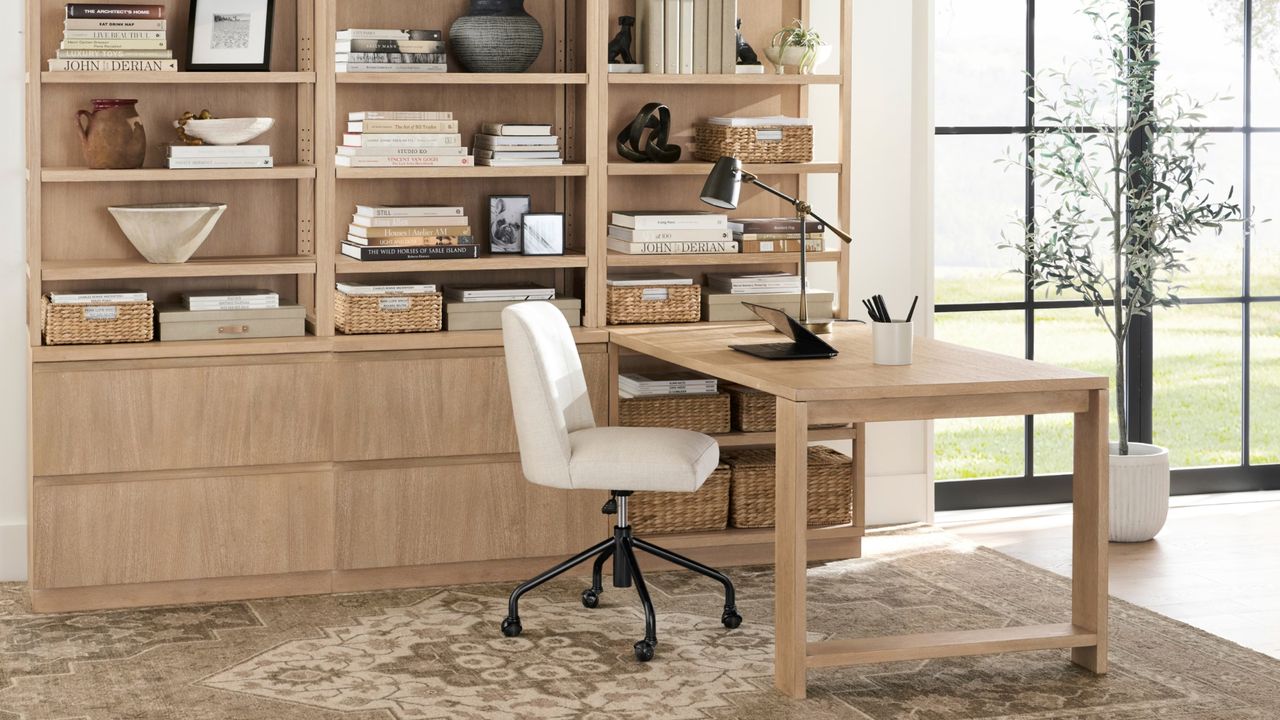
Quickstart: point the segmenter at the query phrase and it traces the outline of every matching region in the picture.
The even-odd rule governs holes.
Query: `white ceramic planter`
[[[1152,539],[1162,529],[1167,517],[1170,493],[1170,471],[1168,450],[1159,446],[1130,442],[1128,456],[1118,455],[1118,443],[1112,442],[1110,448],[1110,540],[1114,542],[1144,542]]]
[[[775,74],[783,74],[786,67],[790,67],[800,74],[811,74],[815,66],[824,62],[830,57],[833,48],[827,44],[814,48],[812,54],[806,47],[790,46],[783,47],[773,46],[765,48],[765,55],[768,60],[775,65]]]

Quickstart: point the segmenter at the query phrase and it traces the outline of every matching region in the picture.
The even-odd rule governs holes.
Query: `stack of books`
[[[50,72],[140,72],[177,71],[177,63],[167,47],[165,9],[163,5],[114,4],[99,3],[68,3],[65,7],[65,16],[63,38],[56,58],[48,61]]]
[[[518,283],[499,286],[450,286],[445,289],[445,313],[448,330],[496,330],[502,327],[502,311],[510,305],[532,301],[546,302],[558,309],[569,325],[573,327],[581,326],[582,303],[580,299],[571,297],[558,297],[554,288],[530,283]]]
[[[182,297],[185,308],[192,311],[248,310],[280,308],[278,293],[264,290],[253,290],[251,291],[216,291],[184,293]]]
[[[343,145],[337,148],[336,164],[341,167],[365,168],[376,167],[470,167],[474,165],[473,159],[462,144],[457,122],[451,112],[405,111],[363,111],[349,113],[346,133],[343,137]]]
[[[76,293],[53,292],[49,293],[49,299],[52,304],[81,305],[111,304],[135,302],[144,302],[149,298],[146,292],[131,290],[124,290],[120,291],[111,291]]]
[[[515,284],[502,286],[451,286],[446,289],[445,294],[448,299],[461,302],[516,302],[546,300],[554,300],[556,296],[555,289],[535,284]]]
[[[346,239],[341,248],[342,254],[362,261],[375,260],[407,260],[475,258],[480,254],[463,207],[424,206],[357,205]]]
[[[167,167],[171,169],[217,169],[240,168],[273,168],[273,159],[269,145],[170,145],[167,149]]]
[[[801,302],[799,276],[782,273],[772,273],[751,275],[711,274],[707,275],[708,286],[701,295],[703,319],[713,322],[755,320],[759,319],[752,310],[742,303],[748,303],[781,309],[794,317],[799,314]],[[813,320],[830,320],[833,316],[834,293],[811,288],[805,294],[809,316]]]
[[[347,282],[337,282],[335,288],[346,295],[355,296],[383,296],[430,293],[437,292],[437,285],[428,283],[388,284],[375,285]]]
[[[539,166],[564,164],[556,136],[552,135],[550,124],[498,123],[485,123],[474,137],[474,153],[476,164],[494,166]]]
[[[801,221],[797,218],[734,218],[729,221],[728,227],[744,253],[799,252],[801,240]],[[821,252],[824,248],[823,234],[825,227],[821,222],[811,220],[805,221],[804,228],[807,235],[807,252]]]
[[[447,72],[446,46],[441,30],[362,29],[352,28],[337,31],[335,49],[336,72]]]
[[[707,284],[712,289],[733,294],[758,294],[767,293],[772,294],[793,293],[798,294],[800,290],[800,279],[798,275],[783,273],[745,274],[726,274],[708,273]]]
[[[726,215],[706,212],[614,212],[608,230],[607,249],[620,253],[638,255],[687,254],[727,254],[740,252],[738,243],[732,239]]]
[[[306,309],[298,305],[281,305],[278,293],[265,290],[223,290],[183,293],[183,306],[158,309],[157,315],[160,342],[264,338],[269,337],[299,337],[305,335]]]
[[[636,64],[610,66],[610,72],[644,72],[656,74],[708,74],[763,73],[763,65],[737,66],[737,38],[738,0],[636,0],[636,15],[632,48]],[[765,28],[753,28],[759,32]]]
[[[619,374],[619,393],[622,398],[650,397],[655,396],[716,394],[718,388],[717,379],[700,376],[694,373],[682,371],[676,371],[668,373],[644,375],[636,373]]]

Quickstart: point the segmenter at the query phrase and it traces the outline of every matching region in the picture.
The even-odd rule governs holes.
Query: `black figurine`
[[[749,44],[745,42],[741,31],[742,23],[741,18],[738,18],[736,23],[737,33],[737,65],[759,65],[761,64],[756,53]]]
[[[615,63],[632,64],[637,63],[631,52],[633,28],[635,24],[635,16],[621,16],[618,18],[619,28],[617,33],[608,45],[608,63]]]

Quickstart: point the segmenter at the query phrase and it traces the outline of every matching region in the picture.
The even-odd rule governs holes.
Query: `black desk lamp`
[[[721,157],[715,164],[706,181],[701,193],[701,201],[721,209],[737,209],[742,183],[746,181],[784,200],[793,206],[800,225],[800,282],[801,288],[799,322],[811,331],[817,333],[830,333],[833,327],[830,322],[809,322],[807,308],[807,245],[806,220],[811,217],[819,222],[846,243],[852,243],[852,237],[846,232],[826,221],[814,213],[807,201],[792,197],[760,181],[757,176],[743,170],[740,159],[732,157]]]

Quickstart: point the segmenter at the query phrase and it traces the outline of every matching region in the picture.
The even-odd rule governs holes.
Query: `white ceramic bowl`
[[[151,263],[163,264],[182,263],[188,260],[207,238],[228,205],[219,203],[168,203],[166,204],[114,206],[107,207],[130,242]]]
[[[247,142],[266,132],[274,125],[274,119],[266,117],[258,118],[225,118],[201,120],[189,119],[183,128],[188,135],[198,138],[211,145],[235,145]],[[175,120],[174,127],[179,126]]]
[[[832,48],[829,44],[815,47],[810,57],[811,63],[806,67],[802,66],[808,52],[807,48],[795,46],[780,47],[776,46],[765,47],[765,58],[775,65],[775,73],[782,74],[785,67],[795,68],[797,72],[804,74],[812,73],[814,67],[826,61],[832,53]]]

